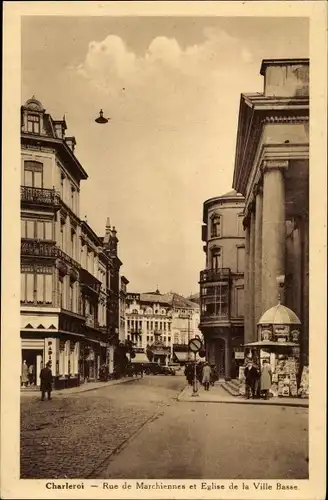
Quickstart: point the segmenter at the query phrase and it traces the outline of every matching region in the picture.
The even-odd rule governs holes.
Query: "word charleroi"
[[[186,489],[186,484],[168,484],[161,482],[150,483],[140,482],[137,481],[135,485],[137,489]],[[72,484],[68,482],[63,483],[47,482],[45,487],[48,489],[84,489],[85,487],[84,483]],[[239,485],[235,483],[232,483],[228,486],[212,482],[211,483],[201,482],[200,489],[204,490],[213,490],[238,489]],[[253,482],[252,484],[242,483],[242,489],[250,489],[251,486],[256,490],[271,490],[274,488],[271,484],[263,482]],[[132,488],[132,484],[125,482],[122,486],[115,483],[103,482],[100,487],[103,489],[118,490],[119,488],[128,489]],[[297,490],[298,486],[294,484],[285,484],[277,482],[275,486],[275,490]],[[192,486],[196,489],[196,483]]]

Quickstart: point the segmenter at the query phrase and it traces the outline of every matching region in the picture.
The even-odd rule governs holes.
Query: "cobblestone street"
[[[137,431],[162,408],[166,406],[171,399],[176,397],[185,384],[184,377],[146,377],[145,379],[69,396],[58,396],[54,393],[53,400],[41,402],[38,395],[32,398],[22,398],[21,409],[21,478],[86,478],[99,468],[103,461]]]
[[[177,397],[185,386],[185,377],[146,376],[142,379],[72,395],[61,395],[54,393],[53,400],[41,402],[38,396],[22,398],[21,413],[21,478],[81,478],[123,479],[134,478],[189,478],[284,479],[304,479],[308,477],[308,409],[283,406],[194,402],[178,402]],[[251,448],[253,460],[244,460]],[[200,387],[200,397],[205,392]]]

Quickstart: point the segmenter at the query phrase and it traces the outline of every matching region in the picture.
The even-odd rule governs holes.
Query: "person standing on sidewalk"
[[[246,391],[246,397],[248,400],[251,396],[255,399],[255,386],[256,380],[258,377],[258,371],[254,365],[252,361],[249,361],[244,371]]]
[[[269,360],[264,359],[263,362],[263,366],[262,366],[260,383],[261,385],[261,391],[264,397],[264,399],[268,400],[269,398],[269,391],[271,387],[272,383],[272,372],[271,367],[268,361]]]
[[[25,359],[23,362],[21,374],[21,382],[23,386],[27,387],[29,380],[28,376],[29,374],[28,367]]]
[[[52,385],[53,379],[51,368],[51,362],[47,362],[46,367],[41,369],[40,375],[41,385],[40,383],[41,396],[41,400],[44,401],[45,395],[46,391],[47,392],[48,400],[51,400]]]
[[[210,382],[211,380],[211,368],[207,362],[204,365],[203,371],[203,375],[202,382],[206,391],[209,391]]]

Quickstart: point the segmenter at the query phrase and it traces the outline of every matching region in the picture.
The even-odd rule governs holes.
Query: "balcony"
[[[79,269],[81,267],[79,263],[63,251],[59,248],[57,248],[57,257],[59,258],[71,266],[71,267]]]
[[[101,282],[94,276],[85,269],[81,268],[80,271],[80,280],[82,285],[87,292],[91,292],[92,294],[99,295],[101,284]]]
[[[48,189],[40,188],[25,186],[21,186],[21,203],[27,205],[34,205],[46,207],[51,207],[59,210],[59,204],[60,200],[58,195],[55,189]]]
[[[57,258],[58,254],[58,249],[54,241],[45,241],[39,240],[21,239],[21,256],[41,257],[46,258]]]
[[[220,268],[216,269],[206,269],[201,271],[200,274],[200,284],[205,283],[211,282],[228,281],[230,278],[230,268]]]

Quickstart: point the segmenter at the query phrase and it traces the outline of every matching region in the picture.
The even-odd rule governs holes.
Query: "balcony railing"
[[[60,202],[59,196],[55,190],[56,189],[49,189],[39,188],[27,186],[21,186],[21,202],[32,204],[38,204],[50,206],[59,206],[59,200]]]
[[[24,256],[42,257],[51,258],[56,258],[58,255],[58,249],[54,241],[31,240],[27,239],[21,239],[21,255]]]
[[[206,269],[201,271],[200,274],[200,283],[212,282],[219,281],[225,281],[229,280],[230,276],[230,268],[219,268],[217,269]]]

